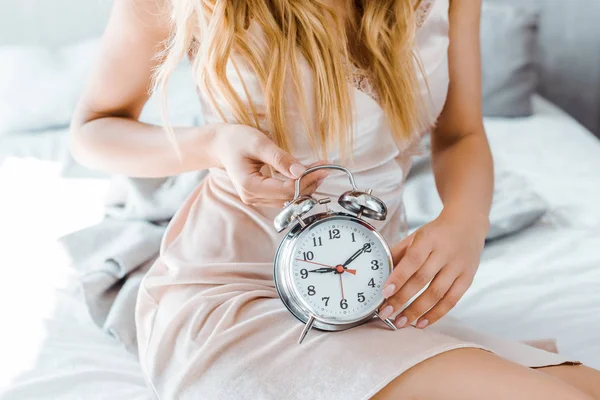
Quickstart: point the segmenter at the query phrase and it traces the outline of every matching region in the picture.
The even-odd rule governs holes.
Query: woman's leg
[[[477,349],[468,348],[454,350],[437,355],[413,367],[395,379],[373,398],[377,400],[407,399],[432,400],[503,400],[507,399],[516,400],[542,399],[549,400],[590,400],[594,398],[567,383],[548,374],[513,363],[491,353]]]
[[[539,368],[538,370],[556,377],[565,382],[592,396],[595,399],[600,399],[600,371],[581,365],[574,366],[562,365],[563,366],[558,366]]]

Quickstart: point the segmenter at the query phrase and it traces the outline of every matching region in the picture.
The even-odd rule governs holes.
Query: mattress
[[[0,240],[5,274],[0,283],[0,314],[4,318],[0,355],[0,399],[150,399],[136,358],[93,324],[79,296],[68,257],[56,243],[58,237],[95,223],[102,218],[103,199],[109,189],[107,178],[65,162],[66,131],[54,131],[35,135],[0,136]],[[484,251],[481,266],[472,287],[452,313],[477,329],[516,340],[556,338],[560,352],[600,369],[600,293],[597,289],[600,276],[600,183],[600,142],[570,117],[541,98],[535,98],[535,116],[518,119],[489,119],[485,121],[497,168],[521,174],[548,205],[549,211],[539,222],[521,233],[489,243]]]

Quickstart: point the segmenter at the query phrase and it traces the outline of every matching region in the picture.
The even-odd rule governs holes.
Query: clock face
[[[343,322],[358,320],[374,312],[382,302],[382,287],[391,271],[389,251],[386,244],[372,228],[356,220],[347,218],[328,218],[305,229],[298,238],[292,251],[292,282],[297,295],[305,305],[319,318]]]

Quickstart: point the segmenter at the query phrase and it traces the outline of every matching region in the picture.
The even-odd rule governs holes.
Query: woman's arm
[[[479,32],[481,0],[452,0],[450,11],[450,35],[449,58],[450,85],[446,103],[435,130],[432,133],[432,162],[437,187],[446,211],[454,212],[463,216],[469,223],[479,226],[485,236],[489,228],[488,219],[493,191],[493,163],[482,120],[481,73]]]
[[[470,286],[479,264],[480,256],[489,227],[489,213],[493,190],[493,170],[491,154],[483,127],[481,108],[481,99],[479,35],[481,0],[452,0],[450,8],[450,39],[449,56],[450,86],[444,109],[436,127],[432,133],[432,160],[436,183],[444,208],[438,218],[415,232],[393,248],[394,259],[399,262],[384,287],[383,294],[387,299],[380,309],[380,316],[385,317],[397,311],[429,283],[428,288],[397,316],[395,322],[399,328],[417,320],[417,328],[423,328],[435,322],[453,308]]]
[[[169,33],[170,29],[163,0],[116,0],[111,17],[103,38],[101,54],[73,118],[71,132],[71,147],[74,157],[83,164],[93,168],[134,177],[160,177],[177,175],[184,172],[215,167],[224,168],[245,203],[279,207],[294,195],[294,181],[306,168],[291,155],[275,145],[265,134],[251,127],[224,123],[175,129],[181,160],[169,140],[163,128],[142,123],[137,120],[144,105],[148,99],[153,70],[157,65],[156,57]],[[313,193],[327,172],[318,171],[302,181],[303,193]],[[277,179],[261,174],[263,165],[270,165],[282,175],[284,179]]]
[[[198,128],[179,128],[175,130],[182,153],[181,161],[167,138],[163,128],[142,123],[137,121],[144,105],[148,99],[153,69],[157,66],[156,55],[169,34],[169,27],[163,2],[159,0],[116,0],[102,42],[100,55],[76,110],[71,127],[71,146],[74,157],[84,165],[101,170],[139,177],[157,177],[173,175],[187,171],[209,167],[217,163],[206,150],[214,133],[214,125]]]

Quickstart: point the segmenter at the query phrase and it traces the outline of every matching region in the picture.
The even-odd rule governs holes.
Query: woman
[[[72,139],[74,155],[88,166],[138,177],[163,177],[206,168],[211,171],[174,216],[163,239],[160,256],[143,281],[137,303],[137,321],[140,361],[157,398],[258,399],[292,398],[465,399],[600,399],[600,373],[556,355],[519,343],[503,341],[468,329],[444,316],[467,290],[477,269],[486,234],[493,186],[492,162],[482,123],[478,42],[480,2],[468,0],[367,0],[345,1],[323,0],[163,0],[117,0],[104,37],[102,54],[74,118]],[[294,180],[309,166],[325,162],[348,165],[361,187],[371,186],[388,205],[389,220],[376,226],[392,246],[396,268],[384,287],[380,315],[395,317],[396,332],[372,323],[338,333],[312,331],[301,346],[295,343],[303,327],[289,314],[277,296],[273,283],[272,260],[281,237],[272,229],[273,218],[292,195]],[[203,127],[164,129],[137,122],[151,85],[161,89],[174,67],[185,57],[191,58],[206,121]],[[408,237],[401,198],[403,182],[422,134],[431,131],[433,168],[444,209],[438,218]],[[318,171],[303,180],[303,192],[333,197],[347,188],[344,176]],[[430,285],[404,311],[401,307],[431,281]]]

